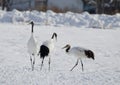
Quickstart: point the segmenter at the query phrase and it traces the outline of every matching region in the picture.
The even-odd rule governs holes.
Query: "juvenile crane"
[[[70,48],[72,47],[68,44],[67,45],[63,47],[63,49],[66,48],[66,53],[73,55],[77,57],[77,62],[76,63],[70,71],[71,71],[78,65],[79,59],[81,61],[82,71],[84,70],[82,60],[80,59],[85,58],[92,58],[94,61],[95,57],[94,59],[94,54],[91,50],[79,47],[74,47]]]
[[[35,57],[37,53],[37,47],[34,37],[33,33],[34,31],[33,32],[34,22],[33,21],[29,23],[32,25],[31,34],[30,38],[29,39],[27,44],[28,52],[30,56],[30,58],[32,70],[34,70],[35,58]]]
[[[57,42],[57,34],[55,33],[54,32],[50,40],[48,40],[44,42],[43,43],[40,47],[40,49],[38,55],[40,54],[40,58],[42,58],[41,68],[40,68],[42,71],[42,68],[44,60],[45,57],[49,56],[49,63],[48,61],[49,67],[49,72],[50,70],[50,66],[51,60],[49,55],[54,49],[54,39],[55,37]]]

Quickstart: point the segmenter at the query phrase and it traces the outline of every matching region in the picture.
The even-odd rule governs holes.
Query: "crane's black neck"
[[[33,34],[33,24],[32,27],[32,31],[31,31]]]
[[[34,24],[32,24],[32,31],[31,31],[33,34],[33,30]]]
[[[67,47],[66,52],[69,52],[70,48],[70,47],[71,46]]]
[[[52,39],[55,37],[57,40],[57,34],[55,33],[54,32],[51,38]]]
[[[32,28],[31,31],[33,33],[34,22],[33,21],[30,23],[32,27],[30,28]]]

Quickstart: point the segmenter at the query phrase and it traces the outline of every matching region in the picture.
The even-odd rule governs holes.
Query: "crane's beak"
[[[70,45],[68,43],[67,45],[62,48],[62,49],[66,48],[70,48]]]
[[[28,25],[31,24],[33,24],[34,26],[34,22],[32,21],[28,23]]]
[[[64,46],[64,47],[61,48],[63,49],[67,47],[68,46]]]
[[[26,25],[30,25],[32,23],[30,22]]]

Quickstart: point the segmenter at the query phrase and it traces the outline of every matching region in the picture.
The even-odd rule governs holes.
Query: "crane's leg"
[[[44,58],[42,60],[40,71],[41,69],[42,71],[42,67],[44,62]]]
[[[35,60],[35,56],[33,56],[34,58],[33,57],[34,61],[33,59],[32,71],[34,70]]]
[[[79,60],[78,58],[76,63],[70,71],[72,71],[78,64]]]
[[[82,60],[79,61],[81,61],[82,71],[84,71],[83,64]]]
[[[32,56],[30,56],[31,66],[32,67],[33,66],[32,63]]]
[[[49,63],[48,61],[49,67],[49,72],[50,70],[51,58],[49,56]]]

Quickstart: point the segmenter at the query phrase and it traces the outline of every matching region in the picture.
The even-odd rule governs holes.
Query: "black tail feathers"
[[[85,54],[88,58],[92,58],[94,61],[95,57],[94,59],[94,53],[90,50],[85,50]]]
[[[41,56],[39,57],[44,59],[45,56],[48,56],[49,52],[49,48],[47,46],[43,45],[40,46],[40,52],[39,50],[40,55]]]

